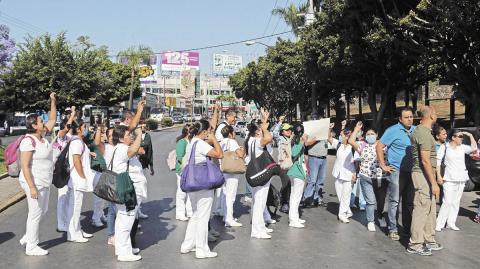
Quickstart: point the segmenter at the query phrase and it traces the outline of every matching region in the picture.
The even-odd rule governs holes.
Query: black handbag
[[[98,197],[111,202],[118,204],[124,204],[118,196],[116,191],[117,187],[117,178],[118,174],[112,171],[113,167],[113,162],[116,150],[115,148],[110,164],[108,169],[101,173],[101,174],[98,182],[94,189],[94,194]]]
[[[250,152],[251,156],[249,164],[247,165],[246,174],[246,179],[248,183],[251,187],[263,186],[268,183],[272,176],[279,174],[279,166],[275,161],[265,148],[260,156],[256,157],[255,146],[256,140],[252,145]]]

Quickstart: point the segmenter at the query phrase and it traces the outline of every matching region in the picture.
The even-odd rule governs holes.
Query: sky
[[[183,50],[233,42],[250,39],[291,30],[279,17],[271,16],[271,12],[274,7],[284,7],[293,3],[297,4],[306,0],[169,0],[23,0],[0,0],[0,23],[10,26],[10,35],[18,43],[23,42],[28,35],[37,36],[47,32],[53,34],[66,30],[69,41],[74,42],[78,36],[85,35],[97,46],[104,45],[109,46],[109,54],[114,55],[132,45],[147,45],[155,52],[166,50]],[[200,51],[200,65],[202,73],[210,73],[214,53],[238,54],[242,56],[244,65],[265,53],[265,47],[259,44],[248,46],[244,44],[233,45]],[[275,43],[276,37],[258,40],[271,46]],[[293,38],[292,34],[283,34],[282,38]]]

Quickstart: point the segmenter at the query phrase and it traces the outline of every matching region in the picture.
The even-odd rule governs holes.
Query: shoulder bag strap
[[[111,160],[109,165],[110,167],[110,169],[108,170],[112,171],[113,169],[113,164],[115,153],[118,148],[115,148],[114,152],[113,152]]]

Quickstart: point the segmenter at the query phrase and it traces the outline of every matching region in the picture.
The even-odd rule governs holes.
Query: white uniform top
[[[352,176],[356,173],[355,162],[357,160],[359,160],[359,156],[357,152],[352,155],[352,146],[348,144],[348,145],[341,144],[338,148],[339,142],[337,139],[333,139],[333,143],[331,144],[331,148],[336,148],[338,147],[335,161],[332,172],[332,176],[335,178],[346,181],[352,181]]]
[[[234,152],[240,148],[240,147],[235,139],[228,138],[224,138],[221,142],[220,145],[223,151],[232,151]],[[234,174],[224,173],[224,175],[225,179],[232,178],[238,178],[238,175]],[[220,160],[220,165],[222,162],[222,160]]]
[[[245,160],[246,164],[248,164],[249,163],[251,159],[251,155],[253,150],[253,145],[255,142],[255,153],[256,157],[259,157],[263,152],[264,148],[261,144],[261,138],[255,137],[250,137],[248,141],[248,154],[246,155]],[[268,150],[268,144],[267,146],[267,152]]]
[[[53,163],[55,163],[62,150],[63,150],[70,140],[71,140],[72,136],[70,133],[67,133],[63,138],[61,137],[57,137],[54,142],[53,140],[52,146],[53,150]]]
[[[107,169],[111,170],[110,164],[114,149],[114,146],[108,143],[104,143],[104,156],[103,156],[105,160],[106,166],[107,164]]]
[[[446,167],[445,168],[444,180],[452,182],[464,182],[469,180],[468,172],[466,168],[465,161],[465,155],[470,153],[474,151],[473,147],[463,144],[455,147],[455,148],[450,145],[450,143],[447,143],[445,162]],[[443,158],[445,154],[445,144],[442,144],[438,150],[437,159],[437,167],[440,167]]]
[[[144,200],[147,198],[147,180],[143,172],[142,166],[137,157],[128,158],[128,152],[129,146],[123,143],[119,143],[113,148],[114,155],[112,155],[113,161],[113,167],[112,171],[118,173],[122,173],[127,171],[127,165],[129,162],[129,175],[134,185],[136,194]]]
[[[43,141],[39,141],[35,136],[31,135],[27,135],[21,142],[19,148],[21,152],[26,152],[33,151],[32,158],[30,164],[31,173],[35,184],[38,188],[46,187],[50,186],[52,182],[53,170],[53,153],[51,145],[47,139],[43,139]],[[23,171],[21,171],[19,177],[19,181],[26,183],[26,180],[24,176]],[[35,141],[35,148],[32,141],[29,137],[33,138]]]
[[[223,122],[221,123],[217,126],[215,133],[215,136],[218,142],[221,142],[224,138],[222,134],[221,133],[222,129],[229,124],[225,122]]]
[[[70,145],[68,154],[69,162],[71,168],[70,175],[70,179],[68,183],[68,187],[78,191],[89,192],[93,192],[93,184],[95,177],[100,175],[91,169],[91,165],[90,150],[85,144],[82,139],[78,138],[77,136],[73,136]],[[80,155],[81,162],[84,174],[86,178],[81,178],[76,169],[74,165],[73,155]]]
[[[194,137],[189,143],[186,148],[185,156],[187,156],[187,163],[189,162],[192,149],[194,143],[197,142],[195,152],[194,159],[195,157],[195,164],[204,163],[206,162],[208,153],[213,147],[206,142],[198,138]]]

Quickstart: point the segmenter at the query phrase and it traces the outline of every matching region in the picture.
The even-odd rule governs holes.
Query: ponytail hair
[[[182,130],[181,135],[176,138],[176,142],[180,141],[180,140],[185,138],[189,135],[189,131],[191,127],[191,124],[187,123],[188,124],[185,124]]]
[[[189,136],[188,134],[189,139],[191,139],[195,136],[201,133],[201,132],[209,130],[210,126],[210,124],[207,120],[203,119],[200,120],[195,122],[190,126],[189,131]]]
[[[255,137],[257,130],[261,129],[261,122],[260,120],[256,120],[254,119],[247,125],[247,129],[249,133],[249,134],[244,143],[244,147],[247,155],[249,154],[248,151],[249,147],[248,146],[249,139],[252,137]]]
[[[84,125],[84,121],[81,119],[77,120],[79,121],[73,121],[71,125],[72,135],[78,135],[80,131],[80,128]]]

